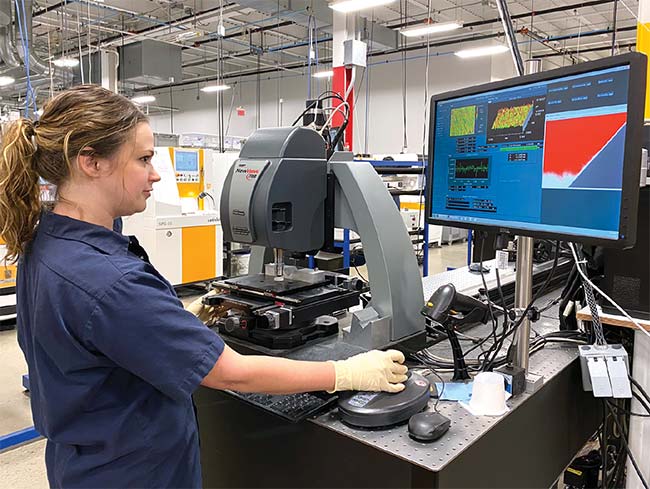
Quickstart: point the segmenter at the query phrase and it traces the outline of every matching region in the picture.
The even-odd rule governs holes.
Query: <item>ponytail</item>
[[[106,158],[112,155],[132,136],[132,131],[138,123],[149,120],[136,105],[124,97],[96,85],[81,85],[63,91],[46,103],[38,123],[25,118],[9,124],[4,131],[0,153],[0,237],[5,241],[7,250],[6,259],[14,263],[26,250],[33,237],[41,212],[39,177],[60,189],[72,176],[72,164],[84,148],[92,148],[95,155]]]
[[[13,263],[22,255],[33,236],[41,211],[39,176],[34,168],[33,159],[37,149],[35,138],[35,127],[34,122],[28,119],[21,118],[6,127],[2,135],[2,149],[0,155],[0,237],[5,241],[7,250],[5,259]]]

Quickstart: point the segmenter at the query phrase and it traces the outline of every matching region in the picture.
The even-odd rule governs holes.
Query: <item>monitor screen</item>
[[[199,157],[198,152],[194,151],[185,151],[175,150],[175,170],[178,172],[199,172]]]
[[[627,242],[634,239],[634,225],[628,215],[636,215],[640,166],[642,114],[645,77],[636,63],[643,57],[634,52],[626,55],[440,95],[432,97],[429,157],[429,178],[427,212],[429,222],[472,228],[490,228],[524,235],[597,242]]]

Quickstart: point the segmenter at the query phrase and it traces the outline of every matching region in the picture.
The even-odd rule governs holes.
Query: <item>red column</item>
[[[332,90],[337,93],[343,98],[347,89],[352,79],[352,69],[344,66],[340,66],[332,68],[334,73],[332,83]],[[353,151],[353,113],[354,89],[351,89],[347,99],[349,106],[349,121],[344,136],[344,149],[348,151]],[[340,127],[344,121],[344,116],[339,110],[334,116],[332,123],[332,127]],[[339,100],[333,99],[333,106],[335,107],[341,104]]]

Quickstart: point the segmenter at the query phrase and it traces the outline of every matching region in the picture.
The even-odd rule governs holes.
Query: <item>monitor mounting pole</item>
[[[515,288],[515,310],[522,312],[532,300],[533,270],[533,238],[530,237],[518,236],[517,241],[516,275]],[[515,334],[514,342],[515,346],[513,362],[514,366],[521,367],[528,373],[529,357],[530,319],[525,316]],[[530,59],[526,61],[526,74],[531,74],[541,71],[541,59]]]

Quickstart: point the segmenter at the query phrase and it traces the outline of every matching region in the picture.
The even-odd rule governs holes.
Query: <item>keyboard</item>
[[[306,393],[286,395],[275,395],[255,393],[243,393],[235,391],[226,391],[231,395],[249,404],[262,409],[295,423],[308,418],[324,410],[335,402],[338,396],[333,394],[321,393]]]

